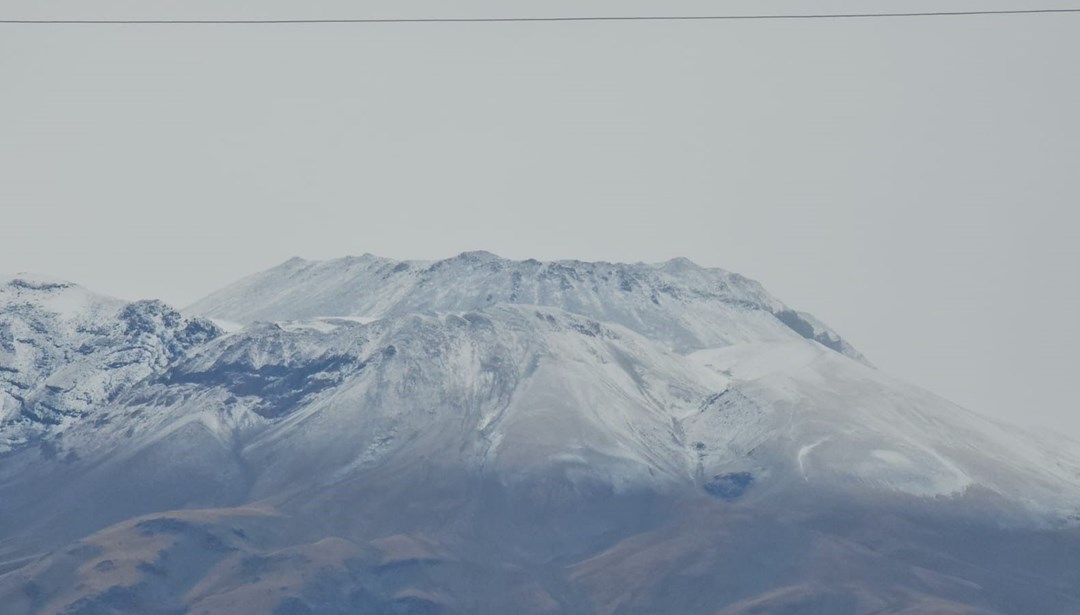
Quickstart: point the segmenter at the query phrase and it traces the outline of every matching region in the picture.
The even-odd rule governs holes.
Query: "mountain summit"
[[[9,281],[1,320],[11,332],[0,356],[20,377],[0,378],[4,393],[30,400],[28,390],[75,397],[50,427],[26,432],[26,412],[9,411],[0,428],[10,444],[0,461],[0,599],[11,613],[722,613],[1072,613],[1080,611],[1080,456],[1068,444],[1050,443],[981,417],[875,369],[832,329],[776,300],[752,279],[678,259],[659,264],[510,261],[482,251],[434,262],[394,261],[368,255],[320,262],[295,259],[219,290],[181,313],[156,302],[124,303],[90,296],[67,283]],[[244,325],[226,333],[207,318]],[[138,359],[114,368],[113,355]]]
[[[192,313],[241,323],[335,317],[380,318],[408,313],[475,310],[498,304],[544,305],[628,328],[680,352],[747,342],[782,341],[798,336],[814,340],[854,359],[865,360],[850,344],[810,315],[789,309],[753,280],[721,269],[701,267],[682,257],[658,264],[567,261],[507,260],[488,252],[476,251],[439,261],[399,261],[368,255],[315,262],[295,258],[264,272],[257,273],[216,292],[187,308]]]

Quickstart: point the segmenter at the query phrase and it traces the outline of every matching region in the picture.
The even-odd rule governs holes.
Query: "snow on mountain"
[[[1080,461],[1066,446],[1051,446],[977,416],[863,364],[838,335],[807,314],[790,321],[793,312],[746,278],[679,260],[659,265],[509,262],[485,253],[469,253],[437,263],[394,262],[372,257],[315,263],[291,261],[195,305],[218,318],[244,322],[257,313],[318,313],[321,317],[251,324],[228,335],[206,320],[187,318],[157,302],[127,303],[94,295],[69,283],[13,278],[2,289],[3,373],[7,401],[3,431],[8,450],[50,429],[64,434],[46,453],[111,463],[160,455],[185,462],[141,463],[155,475],[210,463],[201,473],[247,478],[252,496],[267,497],[315,472],[337,481],[387,466],[434,457],[467,473],[487,473],[512,483],[552,475],[622,488],[692,489],[720,497],[739,497],[804,484],[947,498],[981,490],[1052,519],[1072,516],[1080,505]]]
[[[483,252],[430,263],[362,257],[315,263],[295,259],[216,293],[191,308],[230,326],[228,335],[207,319],[186,317],[158,302],[126,302],[100,297],[69,283],[20,276],[0,285],[0,394],[5,399],[0,462],[0,602],[14,613],[165,612],[375,612],[670,613],[1077,612],[1080,562],[1080,454],[1073,442],[1040,439],[991,421],[870,367],[837,333],[807,314],[791,310],[747,278],[677,260],[659,265],[508,261]]]
[[[334,493],[335,484],[392,475],[402,480],[436,458],[443,471],[492,477],[504,484],[566,483],[572,491],[602,485],[618,493],[645,490],[707,494],[724,499],[765,498],[803,488],[955,498],[983,492],[1045,523],[1059,523],[1080,510],[1080,458],[1066,449],[1044,447],[1038,440],[998,425],[806,339],[744,344],[680,355],[624,327],[545,307],[498,305],[470,312],[392,316],[365,325],[350,319],[258,324],[202,345],[95,415],[96,420],[69,427],[57,452],[113,467],[128,480],[162,485],[179,467],[213,479],[206,485],[247,494],[251,500],[276,497],[302,483],[309,493]]]
[[[788,308],[753,280],[719,269],[703,268],[682,257],[659,264],[621,264],[572,261],[511,261],[487,252],[468,252],[441,261],[398,261],[369,255],[324,261],[306,261],[297,257],[269,270],[248,277],[214,293],[186,309],[192,313],[244,323],[256,321],[304,320],[330,316],[354,316],[377,318],[408,313],[474,310],[500,303],[549,306],[605,322],[619,324],[681,352],[740,343],[809,338],[860,361],[865,359],[846,341],[811,316]]]
[[[127,302],[97,295],[77,285],[44,277],[21,274],[0,278],[0,453],[25,444],[44,432],[62,430],[76,420],[115,400],[120,393],[144,378],[165,368],[185,351],[220,334],[215,326],[203,319],[185,317],[158,301]]]
[[[691,361],[732,379],[725,392],[709,400],[687,430],[689,439],[729,434],[725,448],[705,447],[701,454],[703,464],[728,464],[742,454],[756,459],[772,457],[771,467],[810,484],[837,484],[856,489],[878,489],[928,497],[953,496],[973,492],[988,492],[1068,519],[1080,510],[1080,453],[1072,442],[1053,445],[1021,429],[997,423],[886,374],[806,342],[743,345],[699,351],[688,356]]]

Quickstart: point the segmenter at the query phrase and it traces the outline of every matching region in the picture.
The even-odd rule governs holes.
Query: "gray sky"
[[[98,291],[125,297],[160,297],[181,307],[236,278],[297,255],[317,259],[368,252],[399,258],[437,258],[480,247],[510,257],[657,261],[679,255],[755,277],[789,305],[812,312],[842,332],[878,366],[981,412],[1031,426],[1051,426],[1080,437],[1076,395],[1080,253],[1076,233],[1080,170],[1080,14],[902,20],[334,26],[0,26],[0,271],[34,271],[78,281]],[[327,17],[884,10],[1046,7],[1036,2],[770,3],[545,2],[504,7],[492,2],[432,2],[312,3],[100,2],[6,1],[0,11],[6,17]]]

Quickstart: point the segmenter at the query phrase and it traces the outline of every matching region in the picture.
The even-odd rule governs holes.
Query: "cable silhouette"
[[[492,17],[424,18],[288,19],[70,19],[0,19],[0,24],[35,24],[48,25],[59,24],[84,25],[231,25],[346,24],[468,23],[555,22],[617,22],[640,21],[708,21],[755,20],[851,19],[988,16],[1080,13],[1080,8],[1052,8],[1045,9],[981,10],[866,13],[747,14],[743,15],[670,15],[618,16]]]

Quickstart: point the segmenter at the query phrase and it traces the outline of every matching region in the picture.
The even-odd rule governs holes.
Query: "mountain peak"
[[[675,257],[666,261],[660,265],[662,268],[673,271],[700,270],[703,268],[693,261],[685,257]]]
[[[494,261],[500,261],[507,260],[489,251],[480,250],[463,251],[455,257],[456,260],[475,261],[487,262]]]

